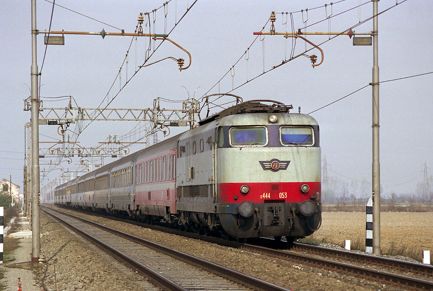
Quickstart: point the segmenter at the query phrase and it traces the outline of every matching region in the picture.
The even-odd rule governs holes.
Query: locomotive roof
[[[288,113],[294,107],[291,105],[287,105],[283,103],[277,101],[271,100],[250,100],[231,107],[226,109],[199,122],[200,125],[202,125],[227,116],[232,115],[250,113]]]

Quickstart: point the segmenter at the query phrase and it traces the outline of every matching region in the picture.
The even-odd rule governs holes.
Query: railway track
[[[320,266],[325,268],[344,272],[370,280],[377,280],[393,284],[399,287],[405,286],[411,288],[433,290],[433,267],[392,259],[350,252],[303,244],[299,243],[295,243],[293,248],[289,250],[276,250],[262,245],[250,244],[245,244],[240,247],[245,250],[259,253],[281,259],[284,259],[304,264],[308,264],[316,267]],[[265,241],[264,245],[270,243]]]
[[[116,258],[125,262],[152,279],[152,281],[164,289],[175,290],[190,290],[194,289],[207,290],[288,290],[286,289],[264,281],[198,258],[162,246],[141,238],[127,234],[100,224],[43,207],[42,210],[46,213],[55,218],[107,251]]]
[[[429,265],[425,265],[417,263],[389,258],[348,251],[329,248],[308,244],[295,242],[293,246],[292,251],[314,253],[323,257],[327,257],[341,259],[348,261],[356,262],[363,265],[376,267],[382,269],[386,268],[395,270],[401,273],[407,273],[410,275],[416,275],[431,281],[433,277],[433,266]]]
[[[405,286],[418,289],[425,289],[429,290],[433,289],[433,267],[399,260],[362,254],[348,251],[328,248],[295,242],[292,249],[288,250],[275,249],[276,245],[274,241],[269,239],[254,240],[254,244],[244,244],[236,241],[232,241],[210,236],[203,236],[196,233],[187,232],[158,225],[150,225],[125,219],[110,216],[109,219],[135,224],[161,231],[231,247],[239,248],[256,253],[260,253],[269,256],[312,266],[314,268],[321,267],[328,270],[334,270],[352,275],[370,281],[374,281],[393,284],[398,287]],[[278,245],[284,248],[285,243]]]

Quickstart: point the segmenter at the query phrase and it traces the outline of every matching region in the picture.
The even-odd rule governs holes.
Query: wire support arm
[[[190,52],[179,44],[172,40],[166,36],[162,36],[164,37],[155,37],[152,39],[157,40],[167,41],[169,42],[180,49],[188,55],[188,60],[189,58],[188,65],[186,66],[184,66],[184,59],[181,58],[177,59],[173,57],[168,57],[161,60],[159,60],[161,61],[165,59],[171,59],[176,60],[179,67],[179,70],[182,71],[187,69],[191,66],[192,60],[192,56]],[[142,67],[152,65],[150,64],[142,66]],[[151,64],[153,64],[160,61],[158,61],[155,62]]]
[[[74,31],[63,31],[65,30],[57,31],[38,31],[38,34],[51,35],[75,35],[96,36],[101,36],[103,39],[107,36],[124,36],[141,37],[162,38],[167,38],[168,34],[157,34],[138,32],[126,32],[123,30],[120,32],[106,32],[104,29],[100,32],[96,32]]]
[[[297,37],[301,35],[308,36],[335,36],[346,35],[350,37],[355,36],[370,36],[373,34],[370,32],[356,32],[350,29],[347,30],[342,32],[304,32],[300,30],[299,30],[295,32],[271,32],[273,31],[267,32],[253,32],[253,35],[261,35],[259,36],[274,35],[283,36],[287,38],[290,37]]]

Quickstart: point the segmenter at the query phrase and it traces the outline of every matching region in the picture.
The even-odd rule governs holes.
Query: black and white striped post
[[[0,207],[0,264],[3,264],[3,243],[4,225],[4,207]]]
[[[366,238],[365,243],[366,247],[365,251],[370,254],[373,253],[373,202],[371,197],[370,197],[367,203],[366,208]]]

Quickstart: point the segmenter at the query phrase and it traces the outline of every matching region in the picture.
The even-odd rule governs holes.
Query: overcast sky
[[[141,70],[115,99],[111,106],[118,108],[138,108],[151,107],[154,98],[159,97],[176,100],[203,96],[242,55],[254,39],[253,32],[261,30],[272,10],[288,14],[277,14],[276,31],[295,30],[364,3],[368,4],[309,28],[308,31],[342,31],[372,15],[371,1],[348,0],[314,10],[331,1],[219,1],[199,0],[169,36],[192,53],[193,62],[190,69],[180,72],[173,61],[164,61]],[[380,85],[381,115],[381,181],[385,193],[408,193],[416,191],[416,184],[422,180],[425,163],[433,173],[433,105],[432,94],[433,74],[420,77],[385,83]],[[308,113],[370,83],[372,67],[372,47],[354,47],[348,36],[341,36],[322,45],[325,56],[323,64],[313,69],[308,58],[299,57],[232,92],[246,99],[274,99],[301,108],[302,112]],[[30,119],[30,112],[23,112],[23,100],[30,95],[31,40],[30,1],[4,1],[0,8],[0,81],[1,134],[0,139],[0,178],[8,178],[11,173],[13,182],[22,185],[24,146],[24,124]],[[65,36],[65,46],[48,46],[41,82],[41,96],[55,96],[72,95],[80,107],[96,107],[107,93],[117,74],[131,40],[131,38],[90,36]],[[321,126],[322,157],[327,159],[329,174],[339,178],[343,183],[371,181],[371,87],[312,114]],[[379,52],[380,80],[386,80],[433,71],[433,17],[433,2],[428,0],[409,0],[379,16]],[[150,11],[160,6],[163,1],[76,1],[56,1],[56,3],[106,23],[100,23],[57,6],[53,10],[52,30],[101,31],[134,31],[138,13]],[[247,56],[242,57],[238,65],[210,93],[230,90],[291,56],[292,40],[275,36],[257,40]],[[121,135],[137,125],[94,122],[81,136],[82,145],[93,146],[102,141],[109,135]],[[167,32],[194,1],[172,0],[167,6],[156,13],[155,32],[164,34],[165,22]],[[142,39],[132,44],[127,67],[123,67],[121,80],[116,80],[109,96],[113,96],[143,61],[146,41]],[[38,30],[48,30],[52,6],[49,2],[38,0]],[[187,58],[183,52],[166,43],[151,57],[150,62],[170,56]],[[42,127],[40,141],[52,141],[59,138],[54,127]],[[38,36],[38,62],[40,70],[44,52],[43,35]],[[381,0],[379,6],[381,11],[402,1]],[[304,42],[298,39],[293,52],[295,56],[306,49]],[[358,32],[370,32],[373,25],[370,21],[354,29]],[[50,102],[45,98],[44,107],[64,107],[66,102]],[[44,184],[62,173],[52,167],[50,177],[42,179]],[[313,36],[308,39],[319,44],[329,38]],[[60,167],[73,169],[79,160],[70,165],[63,161]],[[41,159],[42,169],[48,169],[49,160]],[[177,108],[177,103],[166,103],[165,108]],[[321,56],[316,49],[309,53]],[[289,13],[304,10],[300,13]]]

